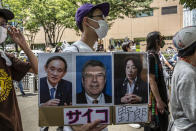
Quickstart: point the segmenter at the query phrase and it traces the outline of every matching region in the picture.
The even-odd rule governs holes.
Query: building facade
[[[185,8],[183,10],[183,27],[189,26],[193,26],[194,25],[195,27],[196,23],[196,9],[195,9],[191,11],[189,9]]]
[[[104,48],[108,49],[108,48],[110,44],[114,44],[114,46],[117,46],[116,41],[123,41],[125,37],[127,37],[131,40],[139,42],[140,44],[141,51],[145,51],[146,43],[145,44],[145,39],[148,33],[154,31],[160,31],[162,35],[166,37],[166,44],[165,48],[172,46],[172,42],[171,40],[174,34],[183,27],[183,6],[179,5],[179,0],[154,0],[154,2],[150,6],[156,8],[152,10],[147,12],[139,13],[133,18],[129,18],[119,19],[115,20],[108,33],[107,37],[103,39]],[[65,31],[61,40],[63,41],[65,40],[72,43],[72,42],[76,41],[81,38],[75,34],[77,33],[73,30],[69,29],[65,30]],[[42,28],[41,31],[37,34],[35,39],[35,43],[44,43],[44,33]],[[111,38],[113,42],[111,42]]]

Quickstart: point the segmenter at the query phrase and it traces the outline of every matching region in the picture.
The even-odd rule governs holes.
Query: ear
[[[83,19],[83,23],[84,25],[88,25],[88,17],[84,17]]]

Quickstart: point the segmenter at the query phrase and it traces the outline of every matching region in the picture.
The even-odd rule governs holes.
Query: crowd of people
[[[160,32],[156,31],[148,33],[146,41],[147,43],[146,52],[148,53],[149,65],[149,84],[157,109],[156,111],[159,121],[155,128],[148,125],[144,125],[144,131],[165,131],[169,130],[174,131],[196,131],[196,49],[196,26],[183,28],[173,36],[173,43],[177,50],[179,59],[174,69],[171,87],[171,97],[170,101],[171,107],[171,119],[169,125],[169,102],[167,90],[164,78],[162,63],[165,61],[160,53],[160,48],[163,48],[164,44],[164,38]],[[14,13],[7,9],[0,9],[0,42],[3,43],[7,37],[7,33],[16,44],[18,44],[28,57],[29,62],[24,62],[1,50],[0,53],[0,79],[5,81],[1,81],[0,92],[0,130],[5,131],[23,131],[21,117],[15,91],[13,87],[13,80],[19,81],[24,77],[27,72],[38,73],[38,63],[37,58],[33,53],[27,43],[22,33],[14,27],[7,25],[8,21],[14,18]],[[96,5],[87,3],[79,7],[75,15],[76,24],[82,33],[81,39],[69,46],[67,46],[56,51],[57,52],[94,52],[93,48],[95,43],[106,36],[109,28],[105,18],[109,13],[110,5],[106,2]],[[61,98],[55,97],[59,95],[58,90],[63,88],[58,86],[58,83],[61,82],[70,87],[72,86],[70,82],[62,80],[62,76],[66,74],[67,65],[65,60],[60,57],[56,57],[49,59],[45,66],[45,70],[48,76],[41,79],[41,84],[46,85],[41,92],[48,92],[47,99],[41,97],[41,105],[69,105],[71,97],[69,93]],[[118,104],[121,103],[146,103],[147,98],[134,90],[129,89],[137,83],[138,88],[141,88],[147,84],[141,80],[139,76],[140,72],[140,66],[137,66],[138,62],[132,58],[128,58],[126,61],[125,73],[126,71],[126,81],[125,86],[121,86],[123,89],[118,92],[120,96],[115,102]],[[93,61],[87,63],[83,71],[83,88],[87,95],[86,98],[84,95],[84,101],[77,101],[84,103],[93,103],[95,98],[92,94],[92,91],[88,85],[94,77],[95,75],[99,75],[100,81],[100,85],[105,82],[104,75],[104,68],[101,63]],[[61,130],[68,131],[95,131],[108,130],[106,125],[102,125],[100,119],[93,122],[79,126],[72,126],[60,127]],[[129,43],[123,43],[123,50],[127,52],[131,51]],[[90,74],[86,70],[95,70],[99,69],[102,74]],[[53,77],[53,70],[58,70],[59,79]],[[103,93],[95,92],[98,99],[101,95],[106,97]],[[64,88],[65,92],[71,92],[71,88]],[[49,127],[43,127],[39,130],[47,131]],[[131,71],[134,75],[129,75]],[[77,95],[81,97],[82,93]],[[173,69],[171,65],[167,65]],[[124,87],[126,91],[123,93]],[[146,92],[146,90],[142,90],[142,92]],[[107,99],[103,100],[107,103]],[[104,88],[104,85],[99,88]],[[88,98],[93,101],[88,101]]]

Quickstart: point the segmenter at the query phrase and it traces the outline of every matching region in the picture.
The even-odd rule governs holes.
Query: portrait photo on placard
[[[144,104],[148,103],[148,71],[147,58],[147,54],[145,53],[114,53],[114,100],[114,104],[116,105],[129,104]]]
[[[39,70],[38,74],[39,80],[39,106],[66,106],[71,104],[72,102],[72,54],[70,53],[40,53],[38,57],[39,64],[38,65]]]
[[[74,104],[79,105],[89,105],[93,106],[102,105],[110,105],[113,103],[112,96],[113,93],[112,88],[112,55],[110,54],[103,54],[101,55],[97,53],[92,54],[92,53],[87,54],[89,53],[83,54],[81,53],[76,56],[76,87],[75,92],[73,97],[77,98],[76,99],[74,103]]]

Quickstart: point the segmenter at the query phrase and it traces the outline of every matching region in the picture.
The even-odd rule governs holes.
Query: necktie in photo
[[[98,100],[95,99],[95,101],[94,99],[92,103],[94,104],[98,104]]]
[[[54,88],[52,88],[50,89],[51,99],[54,99],[55,98],[54,95],[56,89]]]

